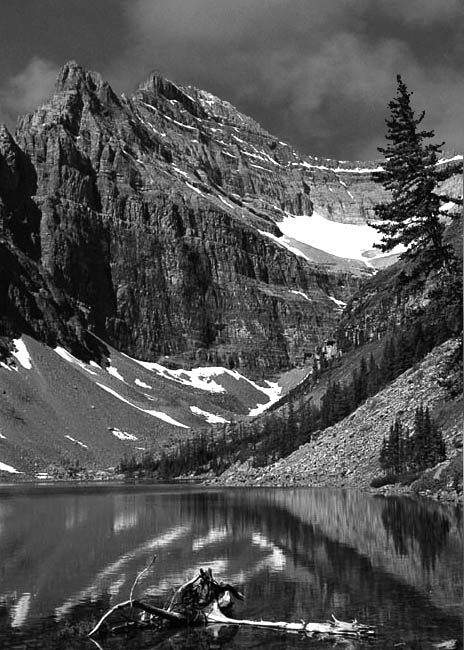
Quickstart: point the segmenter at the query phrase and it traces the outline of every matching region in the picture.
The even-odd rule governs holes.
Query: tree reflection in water
[[[413,548],[415,542],[418,546],[423,568],[428,571],[435,568],[435,563],[446,543],[450,528],[449,518],[442,512],[438,510],[431,510],[429,503],[425,504],[415,500],[395,497],[386,497],[382,515],[382,519],[386,532],[392,537],[396,552],[400,555],[406,556]]]

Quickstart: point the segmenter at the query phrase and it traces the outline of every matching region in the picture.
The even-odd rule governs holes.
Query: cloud
[[[446,0],[444,3],[436,0],[409,0],[406,2],[403,0],[390,0],[384,3],[384,11],[389,15],[401,18],[409,23],[419,24],[434,24],[446,22],[450,20],[455,20],[459,14],[463,17],[463,11],[462,0]]]
[[[457,53],[461,47],[455,24],[460,11],[459,0],[439,3],[434,0],[365,0],[328,2],[324,0],[197,0],[132,0],[125,5],[128,24],[128,46],[105,72],[117,90],[129,91],[154,68],[178,83],[195,85],[215,93],[257,119],[268,130],[309,153],[333,157],[356,158],[377,156],[376,147],[383,144],[388,101],[395,95],[396,73],[402,73],[410,88],[417,91],[418,111],[425,107],[439,138],[459,133],[458,111],[443,102],[447,95],[454,102],[462,83],[462,70]]]
[[[33,57],[21,72],[11,77],[0,89],[0,119],[10,123],[15,119],[17,114],[21,114],[33,110],[51,94],[58,71],[58,66],[50,61],[37,57]]]
[[[214,93],[253,117],[272,133],[308,153],[337,158],[377,157],[376,147],[383,144],[388,101],[395,95],[396,74],[401,73],[414,94],[415,108],[427,111],[427,128],[435,128],[438,140],[445,139],[451,148],[464,147],[459,111],[463,90],[463,70],[464,42],[458,33],[463,11],[462,0],[447,0],[444,4],[434,0],[331,0],[187,0],[120,0],[124,18],[119,19],[121,35],[117,51],[113,45],[97,65],[89,42],[82,38],[88,57],[84,63],[97,68],[118,92],[130,93],[155,69],[181,85],[191,84]],[[47,57],[55,56],[51,50],[46,56],[32,58],[20,73],[9,79],[0,90],[4,119],[32,109],[50,93],[58,69]]]

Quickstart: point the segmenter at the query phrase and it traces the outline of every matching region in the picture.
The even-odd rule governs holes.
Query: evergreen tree
[[[422,470],[428,467],[432,467],[445,459],[445,446],[441,431],[430,415],[428,407],[424,409],[423,404],[416,408],[414,433],[412,439],[412,451],[413,455],[412,462],[413,467],[418,470]]]
[[[452,251],[443,241],[443,224],[440,219],[439,209],[443,203],[454,199],[437,193],[437,184],[454,174],[455,170],[437,170],[437,164],[442,144],[433,144],[427,141],[435,136],[433,131],[417,130],[426,113],[416,117],[410,101],[411,95],[399,74],[397,80],[397,95],[389,104],[391,115],[386,121],[388,129],[386,138],[389,142],[386,147],[378,150],[385,155],[384,171],[376,177],[390,193],[392,199],[387,203],[382,203],[375,206],[375,212],[378,222],[372,224],[383,236],[380,246],[382,251],[389,251],[401,243],[406,249],[402,256],[416,260],[421,254],[428,267],[445,268],[450,271]]]
[[[386,471],[389,471],[391,465],[390,460],[390,451],[388,441],[384,436],[382,443],[381,450],[379,456],[379,463],[381,468]]]
[[[412,439],[412,452],[413,456],[411,465],[412,464],[413,469],[422,470],[427,466],[427,454],[428,434],[424,415],[426,415],[422,404],[416,408],[414,423],[414,433]]]
[[[397,416],[393,425],[390,426],[390,430],[388,440],[384,439],[379,458],[379,462],[382,469],[388,473],[398,474],[406,469],[407,458],[405,453],[407,446],[408,430],[404,428],[400,418]]]
[[[429,409],[420,404],[415,410],[414,431],[411,437],[407,428],[403,427],[400,416],[397,416],[393,425],[391,425],[388,439],[383,439],[379,457],[379,462],[382,469],[387,473],[399,474],[406,471],[422,471],[428,467],[432,467],[446,458],[446,452],[445,445],[441,431],[430,415]]]

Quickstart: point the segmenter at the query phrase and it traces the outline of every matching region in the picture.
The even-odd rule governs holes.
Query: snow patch
[[[24,342],[22,339],[13,339],[13,343],[16,349],[12,354],[17,360],[23,368],[28,369],[28,370],[32,368],[31,359],[30,355]]]
[[[173,119],[174,120],[170,120],[179,126],[186,129],[195,131],[198,129],[195,127],[193,127],[189,125],[185,124]],[[167,117],[166,115],[165,117]]]
[[[437,163],[437,164],[441,164],[448,163],[450,162],[463,160],[463,156],[462,154],[458,154],[450,158],[443,158],[438,160]]]
[[[13,467],[9,465],[2,462],[0,462],[0,471],[9,472],[7,473],[16,474],[23,473],[21,472],[20,472]]]
[[[355,173],[360,174],[378,172],[383,171],[383,167],[379,166],[375,168],[363,168],[357,167],[353,168],[339,167],[330,167],[326,165],[320,165],[308,163],[307,161],[301,161],[297,163],[292,163],[293,166],[300,166],[311,169],[318,169],[326,171],[330,171],[336,173]]]
[[[251,157],[258,160],[266,162],[266,158],[265,158],[262,156],[248,152],[244,151],[246,152],[243,152],[247,157]]]
[[[143,388],[150,389],[154,388],[153,387],[140,380],[137,377],[134,381],[135,384]]]
[[[177,172],[185,177],[189,178],[189,175],[187,173],[176,166],[174,165],[172,165],[172,168]]]
[[[162,420],[168,423],[178,427],[185,428],[191,428],[175,420],[163,412],[158,411],[149,409],[145,409],[134,404],[128,400],[112,389],[98,382],[95,382],[98,386],[115,397],[121,401],[142,412]]]
[[[189,371],[185,370],[172,370],[165,367],[158,363],[139,360],[128,357],[146,369],[151,371],[164,378],[177,383],[206,391],[216,393],[222,393],[226,391],[223,387],[212,380],[212,377],[220,375],[226,372],[226,369],[218,367],[197,368]]]
[[[223,418],[223,417],[210,413],[199,408],[194,406],[190,406],[191,412],[197,415],[204,417],[208,423],[212,424],[217,423],[230,423],[230,421]]]
[[[296,295],[299,295],[305,298],[306,300],[311,301],[311,300],[307,294],[301,291],[295,290],[290,290],[290,292]]]
[[[109,428],[109,431],[116,437],[121,440],[128,440],[137,441],[138,439],[136,436],[125,431],[122,431],[117,428],[111,427],[113,428]]]
[[[234,209],[236,209],[236,206],[233,205],[225,199],[220,195],[218,195],[218,197],[222,203],[223,203],[228,207]]]
[[[300,250],[292,245],[288,242],[288,238],[284,237],[278,237],[266,231],[258,230],[259,233],[271,239],[276,243],[294,254],[304,259],[309,262],[309,258]]]
[[[339,167],[332,169],[337,173],[359,173],[357,174],[363,173],[361,174],[367,173],[380,172],[384,171],[384,167],[379,166],[375,168],[358,168],[360,167],[352,168],[347,168]]]
[[[457,204],[451,201],[448,202],[440,206],[439,211],[439,212],[444,213],[448,212],[452,210],[455,208],[459,207]]]
[[[362,225],[340,223],[329,220],[315,212],[311,216],[303,215],[294,215],[287,213],[282,222],[278,222],[279,229],[287,236],[305,244],[339,257],[360,260],[370,265],[363,254],[367,251],[373,249],[375,243],[379,243],[382,236],[376,229],[366,224]]]
[[[251,163],[250,166],[254,168],[260,169],[262,170],[270,173],[270,170],[259,165]]]
[[[191,184],[192,183],[186,182],[185,184],[191,189],[195,192],[200,195],[204,195],[204,193],[196,187]]]
[[[235,370],[231,370],[221,367],[207,367],[195,368],[191,370],[174,370],[168,369],[158,363],[141,361],[142,360],[132,359],[134,362],[166,379],[194,388],[213,393],[225,393],[225,388],[213,380],[214,377],[219,377],[223,375],[231,377],[237,381],[244,381],[251,385],[258,391],[263,393],[269,398],[269,402],[263,405],[259,405],[250,411],[249,415],[256,415],[264,410],[280,398],[281,388],[278,384],[266,381],[267,386],[261,386],[244,376]],[[109,392],[114,392],[108,388],[98,384],[103,388]],[[132,404],[135,408],[141,409]],[[129,358],[128,355],[123,355]]]
[[[328,296],[329,299],[331,300],[340,307],[343,308],[346,306],[346,303],[332,296]]]
[[[89,446],[75,439],[69,435],[67,435],[63,436],[72,442],[82,447],[87,449],[88,447]]]
[[[68,362],[78,366],[87,372],[92,375],[97,375],[97,373],[89,369],[86,364],[75,357],[70,353],[62,347],[57,346],[54,351],[62,358]]]
[[[263,392],[269,397],[269,401],[263,404],[259,404],[254,408],[249,411],[248,415],[253,417],[259,415],[269,408],[273,404],[278,401],[281,396],[282,387],[278,383],[266,381],[267,386],[269,387],[265,388],[259,386],[250,380],[248,380],[254,387]]]
[[[248,143],[243,140],[232,134],[231,137],[242,144],[247,145]],[[236,127],[232,127],[235,129],[233,130],[239,131]]]
[[[108,368],[107,366],[107,372],[111,375],[124,382],[124,378],[120,375],[119,371],[114,367],[113,366],[109,366]]]

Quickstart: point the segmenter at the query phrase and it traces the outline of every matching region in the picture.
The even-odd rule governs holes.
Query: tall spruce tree
[[[388,143],[386,147],[377,149],[385,156],[384,171],[377,175],[377,179],[390,192],[390,201],[375,205],[376,222],[371,224],[384,236],[379,246],[383,252],[390,251],[398,245],[403,245],[405,249],[401,256],[415,260],[421,260],[429,268],[445,268],[449,273],[453,256],[451,248],[443,241],[443,224],[440,218],[440,206],[452,198],[438,193],[438,184],[457,171],[437,168],[437,164],[443,143],[435,144],[428,141],[434,137],[434,132],[417,129],[424,119],[425,111],[416,117],[410,101],[411,95],[400,75],[397,75],[397,96],[389,102],[390,116],[386,121],[388,129],[386,136]]]

